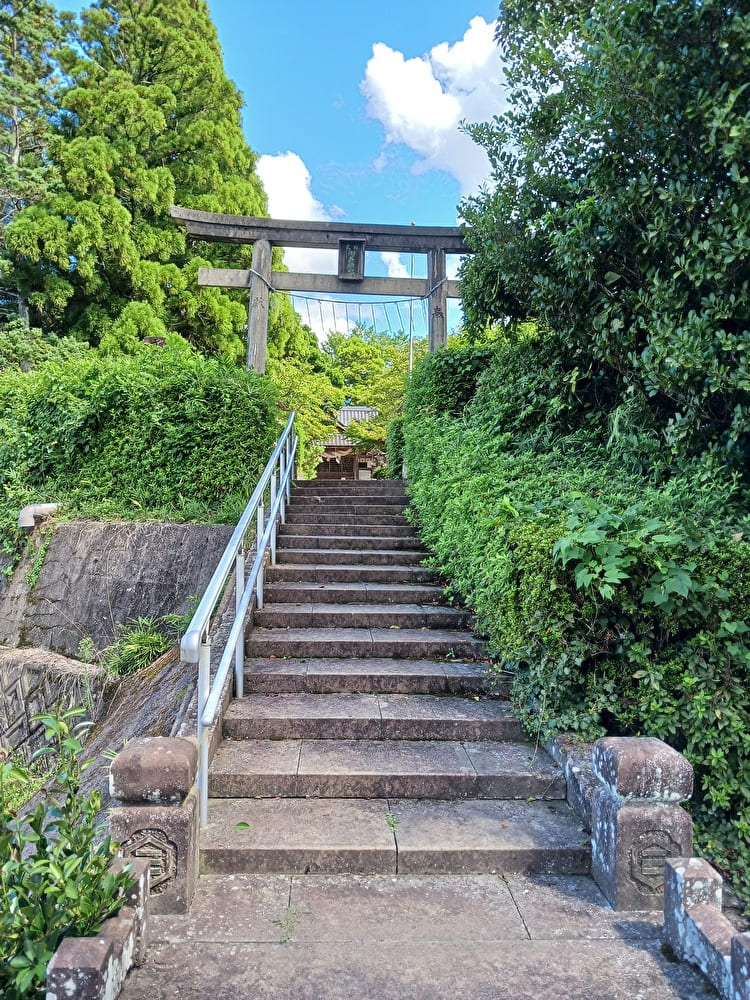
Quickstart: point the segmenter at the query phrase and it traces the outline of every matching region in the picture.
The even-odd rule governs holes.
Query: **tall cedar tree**
[[[51,90],[55,80],[55,65],[51,50],[62,40],[53,5],[42,0],[0,0],[0,314],[17,313],[23,320],[28,321],[27,304],[17,285],[13,255],[5,248],[3,236],[8,225],[24,207],[37,202],[48,192],[53,178],[53,171],[45,155],[52,110]]]
[[[33,318],[42,328],[68,332],[106,349],[130,351],[141,337],[174,330],[204,351],[242,357],[246,307],[245,295],[196,287],[199,266],[246,265],[250,249],[188,243],[186,234],[172,223],[168,210],[174,203],[197,209],[252,215],[266,214],[266,197],[255,169],[256,157],[244,139],[240,122],[241,95],[225,74],[217,35],[204,0],[103,0],[82,12],[80,28],[59,57],[70,81],[60,98],[63,111],[50,150],[61,176],[61,189],[21,214],[7,230],[7,243],[22,260]]]

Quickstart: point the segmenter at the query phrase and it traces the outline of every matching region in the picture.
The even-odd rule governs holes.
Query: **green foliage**
[[[44,785],[49,775],[48,770],[44,768],[42,761],[26,765],[23,759],[12,754],[5,757],[6,752],[0,748],[0,767],[6,766],[2,780],[2,798],[5,808],[10,813],[17,813]]]
[[[322,445],[316,443],[324,440],[335,432],[337,412],[343,404],[344,394],[341,388],[334,383],[326,372],[317,370],[310,362],[291,358],[283,359],[268,358],[268,375],[278,390],[279,398],[284,401],[284,407],[297,412],[296,428],[299,438],[297,467],[300,478],[309,478],[313,476],[323,451]]]
[[[419,369],[419,378],[415,380],[409,390],[409,405],[412,411],[458,415],[474,394],[477,379],[491,353],[489,349],[478,349],[468,346],[449,348],[426,357]]]
[[[404,445],[403,416],[396,416],[388,425],[386,442],[387,464],[386,473],[388,479],[399,479],[403,476],[404,454]]]
[[[684,463],[705,455],[746,475],[750,465],[750,384],[747,361],[750,315],[749,233],[750,201],[747,167],[750,156],[750,13],[714,0],[615,4],[511,0],[502,6],[498,30],[511,92],[510,111],[491,122],[470,127],[470,133],[487,151],[493,166],[493,185],[462,204],[468,241],[476,252],[463,266],[462,287],[467,318],[475,333],[482,333],[488,321],[535,319],[558,336],[572,368],[596,372],[607,388],[612,412],[626,420],[633,445],[630,458],[645,467],[667,467],[679,472]]]
[[[71,338],[59,338],[53,334],[43,335],[39,329],[27,327],[23,321],[16,317],[0,325],[0,372],[5,369],[16,368],[27,370],[44,361],[55,359],[59,361],[71,357],[81,357],[85,352],[87,346]]]
[[[44,155],[49,128],[49,116],[52,110],[51,89],[55,81],[55,67],[52,51],[62,38],[53,5],[42,0],[1,0],[0,5],[0,312],[16,312],[26,322],[27,304],[17,285],[15,271],[18,262],[4,245],[4,229],[22,209],[37,202],[47,193],[54,182],[55,168]]]
[[[132,619],[118,629],[118,634],[114,643],[105,650],[101,657],[102,662],[109,672],[117,676],[133,673],[148,666],[171,647],[172,641],[165,634],[163,623],[152,616]]]
[[[102,0],[82,12],[80,24],[71,26],[70,44],[59,53],[69,84],[56,96],[58,131],[48,142],[48,155],[59,173],[59,184],[6,228],[6,243],[16,258],[18,280],[31,305],[33,319],[44,329],[64,329],[95,345],[106,336],[108,349],[116,346],[131,350],[135,340],[145,335],[163,335],[166,328],[177,332],[203,350],[242,359],[246,305],[243,294],[196,287],[199,266],[249,264],[250,247],[238,250],[202,242],[190,248],[185,232],[172,223],[168,209],[175,203],[204,210],[253,215],[265,215],[266,199],[255,170],[255,156],[244,139],[240,119],[241,96],[225,75],[216,32],[204,2],[149,0],[138,5]]]
[[[386,450],[387,429],[390,422],[402,412],[406,382],[409,370],[409,336],[403,333],[391,334],[375,331],[372,327],[357,327],[348,335],[330,333],[324,345],[324,351],[330,356],[342,379],[347,403],[372,407],[377,410],[377,416],[371,420],[351,422],[347,430],[348,437],[368,449]],[[426,341],[413,342],[413,357],[418,360],[426,355]]]
[[[104,920],[118,912],[133,878],[127,869],[114,876],[107,870],[115,854],[109,838],[95,820],[102,806],[100,793],[81,794],[81,776],[94,761],[84,759],[82,737],[87,725],[76,721],[84,714],[83,709],[71,708],[57,716],[49,714],[34,717],[44,724],[47,745],[38,754],[53,760],[52,778],[43,799],[28,814],[19,817],[5,793],[6,782],[25,784],[29,779],[25,772],[5,760],[0,762],[0,992],[10,1000],[43,995],[47,963],[64,936],[87,936],[96,934]]]
[[[166,349],[141,345],[136,354],[104,356],[94,349],[68,355],[66,347],[26,373],[14,368],[0,371],[0,555],[15,561],[24,541],[15,524],[19,508],[39,498],[61,502],[61,515],[234,522],[239,517],[279,434],[275,388],[269,380],[217,359],[204,359],[173,334]]]
[[[481,365],[464,364],[462,381],[448,350],[418,367],[407,396],[403,429],[412,503],[421,523],[422,537],[435,554],[435,567],[474,609],[500,668],[514,672],[513,701],[527,729],[537,735],[571,730],[590,740],[606,733],[657,735],[687,755],[696,770],[696,791],[692,805],[698,841],[707,854],[735,874],[738,889],[750,900],[750,644],[750,515],[746,495],[731,474],[705,459],[684,465],[681,475],[645,473],[637,463],[622,460],[635,452],[622,427],[614,434],[607,407],[612,387],[598,370],[578,371],[558,338],[547,336],[480,349]]]

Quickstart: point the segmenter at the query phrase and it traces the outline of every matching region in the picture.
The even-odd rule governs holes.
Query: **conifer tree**
[[[247,305],[243,294],[197,289],[197,267],[227,263],[242,266],[250,250],[211,245],[189,245],[186,234],[172,223],[168,209],[175,203],[198,209],[253,215],[266,214],[265,192],[254,169],[256,157],[244,139],[240,121],[241,95],[225,75],[220,48],[205,0],[101,0],[83,12],[76,42],[61,52],[60,60],[71,81],[60,97],[63,110],[51,150],[61,176],[61,189],[22,213],[8,229],[7,242],[25,263],[24,278],[28,285],[34,318],[43,328],[60,330],[112,349],[129,351],[142,336],[175,330],[202,349],[241,357]]]
[[[52,52],[61,39],[61,30],[56,21],[54,7],[45,0],[0,0],[0,233],[4,234],[6,227],[24,207],[39,201],[49,190],[54,172],[45,156],[50,114],[53,110],[52,95],[56,68]],[[24,321],[28,320],[26,301],[16,284],[12,255],[8,255],[0,234],[0,313],[16,312]]]

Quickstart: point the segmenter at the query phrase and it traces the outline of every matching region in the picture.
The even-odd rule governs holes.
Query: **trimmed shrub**
[[[594,370],[583,374],[566,365],[554,339],[540,338],[497,347],[478,378],[469,364],[462,387],[445,351],[417,369],[406,400],[404,435],[412,501],[425,543],[434,551],[434,565],[474,610],[498,667],[514,672],[513,701],[528,731],[543,736],[570,730],[589,740],[607,733],[655,735],[687,755],[697,772],[693,808],[698,842],[711,858],[733,872],[740,891],[750,900],[750,550],[747,498],[732,476],[705,459],[684,465],[680,476],[641,473],[630,436],[616,434]],[[457,402],[450,411],[440,408],[447,398]]]

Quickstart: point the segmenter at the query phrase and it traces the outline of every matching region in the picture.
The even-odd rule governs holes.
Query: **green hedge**
[[[490,361],[483,350],[480,374],[451,350],[431,357],[418,368],[407,396],[404,431],[412,504],[421,523],[422,537],[435,554],[435,566],[475,610],[498,667],[514,672],[513,703],[530,734],[574,731],[587,740],[608,733],[657,735],[687,755],[697,771],[693,809],[699,842],[708,855],[735,872],[740,889],[750,899],[750,572],[747,499],[734,480],[704,461],[662,481],[624,462],[594,372],[566,371],[556,342],[532,339],[496,348]],[[464,390],[455,381],[457,366],[466,372]]]
[[[218,359],[207,359],[188,348],[178,337],[166,348],[144,346],[137,354],[105,356],[91,349],[76,357],[47,361],[26,372],[11,367],[0,373],[0,478],[6,551],[11,544],[11,524],[20,506],[31,500],[63,502],[66,513],[87,516],[232,521],[240,514],[273,447],[280,425],[275,390],[269,380]]]
[[[403,474],[404,456],[403,416],[397,416],[388,424],[386,440],[386,452],[387,456],[386,477],[390,479],[401,479]]]

